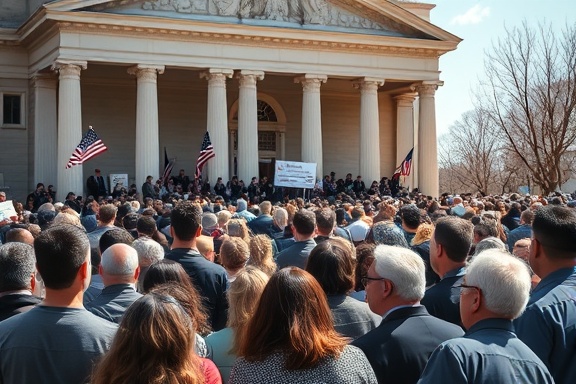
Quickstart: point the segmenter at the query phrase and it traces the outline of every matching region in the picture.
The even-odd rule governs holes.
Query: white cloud
[[[472,24],[477,24],[483,21],[486,17],[490,15],[490,7],[483,7],[478,4],[471,8],[463,14],[457,16],[452,19],[451,24],[465,25]]]

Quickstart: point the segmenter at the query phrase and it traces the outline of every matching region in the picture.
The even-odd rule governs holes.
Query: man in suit
[[[171,224],[170,233],[173,239],[171,251],[165,258],[180,263],[190,277],[202,298],[204,306],[208,313],[211,326],[214,331],[222,330],[226,325],[228,305],[226,295],[228,284],[227,274],[223,267],[204,258],[200,253],[197,247],[197,238],[202,234],[202,209],[199,204],[195,204],[190,201],[182,201],[175,206],[171,213]]]
[[[316,227],[316,216],[311,210],[302,209],[294,215],[292,226],[292,231],[294,235],[295,242],[287,248],[281,251],[277,256],[276,261],[279,269],[290,266],[294,266],[305,269],[309,254],[316,245],[314,238]]]
[[[452,286],[462,279],[465,274],[466,260],[473,241],[473,233],[474,227],[470,221],[454,216],[448,216],[437,221],[430,243],[430,263],[433,270],[441,279],[438,283],[429,288],[426,292],[422,302],[430,314],[454,324],[461,325],[459,305],[451,300]]]
[[[383,317],[381,324],[376,328],[352,343],[365,353],[380,383],[416,383],[426,365],[427,360],[438,345],[449,339],[462,336],[463,332],[460,327],[429,315],[425,307],[420,304],[425,292],[425,266],[421,256],[408,249],[379,244],[374,251],[375,259],[363,280],[366,290],[367,300],[371,310]]]
[[[108,194],[105,182],[100,170],[101,169],[95,169],[95,175],[90,176],[87,181],[87,187],[89,195],[92,195],[97,201],[99,197],[104,197],[108,195]]]
[[[33,295],[34,289],[36,285],[36,279],[35,256],[33,246],[18,242],[12,242],[0,246],[0,321],[4,320],[15,315],[28,311],[41,302],[41,299]]]

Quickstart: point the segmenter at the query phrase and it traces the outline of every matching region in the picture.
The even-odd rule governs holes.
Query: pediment
[[[118,15],[163,18],[183,20],[204,21],[230,24],[284,28],[317,31],[329,31],[431,40],[444,40],[437,31],[444,32],[448,37],[453,36],[388,1],[350,0],[83,0],[60,0],[46,6],[58,10],[106,13]],[[428,26],[429,31],[420,27]],[[392,12],[386,12],[388,8]]]

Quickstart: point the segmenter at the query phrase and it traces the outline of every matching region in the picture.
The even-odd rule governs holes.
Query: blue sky
[[[440,60],[441,79],[446,83],[436,92],[437,136],[447,132],[449,127],[465,112],[473,107],[473,91],[484,76],[484,53],[490,50],[494,41],[505,36],[504,26],[509,28],[521,25],[524,19],[536,27],[539,21],[550,22],[559,32],[566,23],[576,23],[576,0],[421,0],[424,2],[435,3],[436,7],[431,12],[431,22],[463,39],[457,50],[446,54]]]

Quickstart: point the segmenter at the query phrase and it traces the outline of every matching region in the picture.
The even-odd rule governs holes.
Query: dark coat
[[[26,312],[31,309],[42,301],[41,299],[35,296],[23,294],[11,294],[4,296],[0,297],[0,322],[8,318],[21,313]]]
[[[463,330],[459,327],[429,315],[424,306],[406,307],[397,309],[384,318],[379,326],[353,342],[352,345],[356,346],[363,350],[376,374],[379,383],[416,383],[421,375],[432,352],[443,342],[451,338],[460,337],[464,334]]]
[[[222,329],[226,327],[228,305],[226,295],[226,291],[228,287],[228,281],[226,272],[223,267],[207,260],[201,255],[194,250],[182,248],[176,248],[166,255],[166,258],[180,263],[190,277],[192,282],[197,289],[203,300],[205,308],[208,312],[211,325],[214,332]]]

